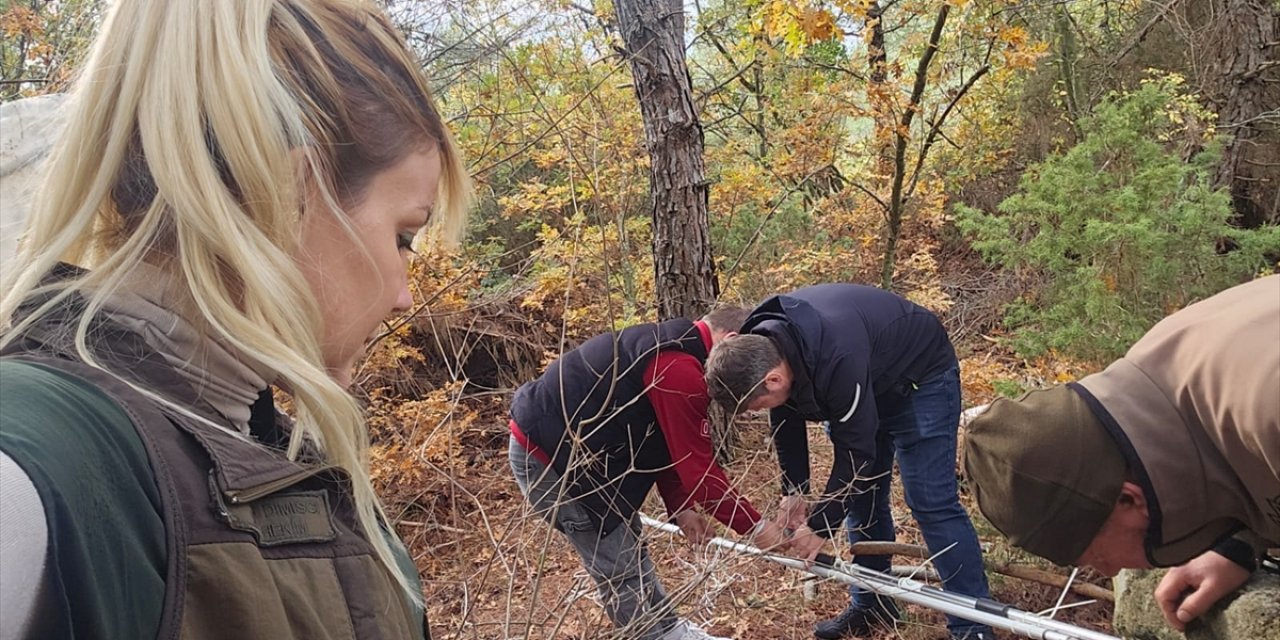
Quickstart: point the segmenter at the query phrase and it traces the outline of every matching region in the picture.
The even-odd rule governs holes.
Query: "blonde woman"
[[[348,389],[353,364],[384,317],[411,306],[405,267],[415,235],[430,225],[448,236],[460,226],[468,191],[464,168],[410,51],[373,3],[350,0],[117,0],[70,98],[66,130],[51,158],[47,180],[4,281],[0,303],[0,502],[5,510],[0,549],[0,636],[7,638],[422,638],[426,627],[417,571],[389,527],[369,481],[366,424]],[[291,395],[296,422],[279,417],[271,400],[273,387]]]

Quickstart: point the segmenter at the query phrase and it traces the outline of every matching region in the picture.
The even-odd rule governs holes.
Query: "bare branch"
[[[1104,66],[1109,70],[1115,67],[1145,40],[1152,30],[1179,4],[1182,0],[1170,0],[1167,4],[1163,5],[1153,2],[1159,7],[1156,12],[1135,35],[1133,39]]]
[[[964,97],[980,78],[987,74],[991,66],[987,64],[979,68],[964,84],[947,105],[940,116],[934,121],[927,135],[923,146],[918,155],[909,186],[905,193],[905,198],[910,198],[916,188],[924,162],[932,146],[941,132],[941,128],[954,108]]]

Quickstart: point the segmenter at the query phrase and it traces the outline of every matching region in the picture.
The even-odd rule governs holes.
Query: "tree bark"
[[[1076,65],[1079,55],[1075,34],[1066,3],[1056,7],[1054,18],[1059,48],[1059,69],[1065,93],[1065,100],[1072,130],[1079,142],[1083,137],[1080,128],[1080,121],[1083,117],[1080,100],[1079,79],[1076,70]]]
[[[1229,188],[1238,223],[1247,228],[1254,228],[1269,221],[1275,222],[1280,213],[1266,211],[1276,189],[1277,172],[1255,169],[1275,162],[1275,158],[1265,151],[1270,145],[1262,139],[1265,127],[1274,132],[1280,123],[1276,110],[1280,102],[1280,92],[1275,88],[1280,79],[1280,7],[1271,0],[1218,0],[1212,39],[1220,43],[1219,53],[1212,58],[1215,62],[1204,76],[1216,84],[1211,91],[1211,99],[1219,115],[1218,127],[1232,137],[1224,148],[1216,179],[1216,185]]]
[[[629,62],[642,115],[650,164],[655,280],[659,318],[698,317],[710,309],[719,293],[709,236],[708,189],[704,167],[704,138],[693,96],[685,57],[683,4],[678,0],[614,0],[617,22]]]

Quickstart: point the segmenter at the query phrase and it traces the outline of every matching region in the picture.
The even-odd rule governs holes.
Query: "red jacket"
[[[762,518],[748,501],[736,492],[714,460],[706,415],[709,399],[700,358],[685,350],[658,347],[656,354],[649,357],[635,391],[636,395],[643,394],[643,401],[630,405],[634,410],[643,405],[661,432],[667,448],[660,467],[643,473],[654,479],[668,512],[672,515],[697,506],[740,534],[748,533]],[[555,466],[554,455],[548,455],[548,447],[540,446],[538,437],[524,423],[524,419],[535,419],[541,414],[529,410],[531,402],[517,394],[516,403],[525,415],[518,421],[513,419],[510,426],[514,437],[537,459],[549,466]],[[711,346],[710,330],[703,322],[691,323],[698,337],[690,336],[704,356]],[[552,376],[553,381],[572,380],[571,374]],[[630,499],[637,507],[643,499],[642,495]],[[628,392],[612,394],[619,397],[636,397]],[[602,518],[603,526],[609,528],[611,518]],[[623,484],[620,478],[611,476],[608,481]],[[633,464],[626,467],[629,473],[636,470]],[[562,383],[572,392],[572,384]]]
[[[651,360],[645,372],[646,396],[654,408],[672,460],[672,468],[658,477],[658,488],[669,513],[674,514],[695,504],[739,534],[746,534],[762,518],[749,502],[736,491],[714,459],[707,413],[709,398],[701,363],[691,355],[682,352],[664,351]],[[710,332],[705,323],[695,322],[709,351],[711,346]]]

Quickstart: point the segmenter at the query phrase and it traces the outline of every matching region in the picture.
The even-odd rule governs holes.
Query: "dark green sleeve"
[[[28,474],[42,501],[49,537],[45,572],[46,590],[34,637],[92,639],[154,638],[158,630],[165,588],[166,561],[165,536],[159,494],[144,446],[127,415],[101,391],[74,376],[38,365],[8,360],[0,361],[0,448]]]
[[[420,593],[422,590],[418,570],[409,551],[402,541],[395,533],[384,528],[381,533],[391,547],[396,563],[401,571],[408,575]],[[416,602],[410,600],[409,607],[413,615],[422,621],[421,628],[414,627],[415,637],[411,640],[431,640],[427,615],[424,607]]]

